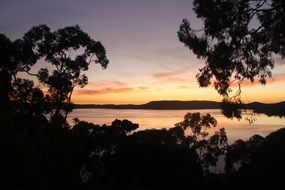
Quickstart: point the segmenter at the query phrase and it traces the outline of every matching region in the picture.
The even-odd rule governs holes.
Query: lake
[[[189,112],[199,112],[203,114],[210,113],[218,122],[217,127],[209,131],[212,133],[220,128],[225,127],[230,143],[234,142],[235,140],[240,139],[246,140],[254,134],[258,134],[262,136],[265,136],[272,132],[277,130],[277,129],[285,127],[285,118],[273,117],[269,117],[264,114],[254,114],[250,111],[243,113],[243,117],[241,120],[233,119],[229,119],[223,116],[223,115],[219,109],[188,110],[151,110],[129,109],[74,109],[72,113],[68,117],[69,122],[72,122],[72,119],[76,117],[84,121],[91,122],[95,124],[111,124],[112,121],[116,119],[127,119],[135,123],[139,123],[139,130],[150,129],[155,128],[153,129],[169,128],[174,127],[175,124],[183,120],[184,115]],[[253,124],[249,124],[248,120],[245,119],[248,117],[253,117],[255,120]]]

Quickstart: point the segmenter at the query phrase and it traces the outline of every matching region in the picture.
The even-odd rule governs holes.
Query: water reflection
[[[242,139],[246,140],[254,134],[258,134],[264,136],[280,128],[285,127],[285,119],[277,117],[269,117],[264,114],[254,114],[255,121],[250,125],[248,120],[244,118],[251,117],[253,113],[250,110],[243,114],[243,119],[239,120],[235,119],[229,119],[223,116],[219,109],[189,110],[154,110],[114,109],[75,109],[69,116],[69,122],[71,122],[73,118],[77,117],[81,120],[83,120],[97,124],[111,124],[112,121],[116,119],[127,119],[140,125],[140,130],[153,128],[158,129],[165,128],[169,128],[173,127],[176,123],[182,121],[184,116],[188,112],[199,112],[203,114],[209,113],[217,119],[218,123],[217,128],[225,127],[230,142],[233,142],[238,139]],[[218,129],[212,129],[212,132],[216,130]]]

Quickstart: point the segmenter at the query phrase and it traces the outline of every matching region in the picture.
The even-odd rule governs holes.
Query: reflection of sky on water
[[[112,109],[75,109],[69,116],[69,121],[76,117],[83,120],[97,124],[111,124],[112,121],[116,119],[127,119],[131,121],[140,125],[140,130],[152,128],[158,129],[165,128],[170,128],[174,126],[178,122],[182,121],[184,116],[188,112],[199,112],[203,114],[209,113],[217,119],[218,125],[215,129],[211,129],[210,132],[217,130],[222,127],[225,127],[229,139],[231,143],[238,139],[242,139],[247,140],[251,135],[258,134],[264,136],[280,128],[285,127],[285,119],[277,117],[269,117],[263,114],[255,114],[254,117],[256,120],[251,126],[248,121],[244,119],[251,116],[253,112],[244,113],[243,118],[239,121],[236,119],[228,119],[223,116],[220,111],[215,109],[203,110],[150,110]]]

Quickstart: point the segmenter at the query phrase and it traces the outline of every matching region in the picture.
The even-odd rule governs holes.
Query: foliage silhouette
[[[83,141],[78,145],[74,144],[73,132],[67,128],[66,117],[68,112],[71,111],[71,104],[70,100],[74,87],[78,85],[82,87],[87,84],[87,77],[81,72],[87,70],[91,62],[99,63],[104,68],[106,68],[108,61],[105,50],[101,43],[93,40],[77,26],[63,28],[52,33],[46,25],[40,25],[31,29],[24,35],[23,39],[18,39],[14,41],[9,40],[5,35],[0,34],[0,104],[0,118],[1,122],[0,127],[1,131],[0,142],[0,147],[2,151],[0,161],[2,170],[5,174],[1,180],[11,188],[20,189],[54,189],[59,187],[63,188],[78,188],[82,181],[78,176],[79,170],[81,165],[90,153],[88,143]],[[39,88],[34,86],[35,82],[31,80],[18,78],[21,71],[37,77],[39,81],[48,86],[49,90],[45,93]],[[50,64],[49,68],[55,68],[50,71],[45,68],[40,69],[37,73],[30,73],[31,69],[40,59],[46,61],[46,65]],[[78,150],[73,153],[73,147],[79,147],[85,151]],[[79,145],[86,145],[87,150]]]
[[[274,55],[280,55],[283,59],[285,55],[285,20],[284,1],[280,0],[248,0],[244,1],[230,0],[221,1],[211,0],[207,1],[199,0],[194,0],[193,4],[195,13],[203,22],[203,28],[198,30],[193,28],[189,20],[183,19],[178,32],[178,37],[180,41],[194,53],[197,57],[205,61],[205,66],[201,68],[196,76],[198,82],[201,87],[207,87],[213,82],[215,88],[220,95],[236,104],[240,103],[240,98],[242,82],[246,80],[253,82],[257,80],[262,84],[266,84],[266,79],[272,75],[271,72],[274,66]],[[239,86],[236,92],[231,98],[231,86]],[[235,117],[236,114],[229,114]],[[239,112],[239,110],[233,112]]]
[[[152,129],[140,131],[135,131],[139,126],[126,120],[115,120],[110,126],[106,125],[99,126],[75,119],[75,124],[72,129],[79,134],[92,137],[92,155],[84,168],[85,174],[81,175],[87,177],[83,180],[88,184],[104,185],[109,184],[116,186],[129,187],[134,188],[138,187],[155,188],[159,189],[164,188],[173,188],[182,187],[190,185],[198,186],[204,175],[209,174],[208,169],[210,165],[215,166],[219,156],[225,153],[225,149],[227,145],[227,137],[223,128],[208,138],[204,128],[210,128],[217,124],[215,119],[208,114],[203,116],[199,113],[187,113],[183,122],[178,123],[174,128],[160,130]],[[188,128],[193,131],[193,135],[187,132]],[[98,171],[94,170],[91,166],[96,166]],[[97,178],[91,176],[96,176],[102,179],[99,182]],[[95,165],[99,163],[100,167]]]
[[[236,185],[235,189],[252,189],[259,188],[264,189],[275,188],[284,186],[283,181],[285,178],[284,168],[285,166],[283,161],[285,157],[284,150],[284,140],[285,130],[284,128],[270,134],[264,138],[258,135],[253,136],[247,141],[238,140],[233,144],[228,147],[228,152],[226,158],[226,171],[228,175],[232,175],[234,180],[230,183],[235,183]]]
[[[13,90],[19,90],[18,95],[22,95],[20,91],[25,89],[15,89],[17,88],[21,88],[18,84],[19,80],[17,80],[17,73],[31,68],[29,67],[36,63],[38,56],[33,53],[32,47],[21,39],[16,40],[13,42],[8,39],[4,34],[0,34],[0,60],[1,58],[0,65],[0,75],[1,79],[0,82],[0,86],[1,106],[1,111],[5,110],[5,109],[9,108],[10,94]],[[32,82],[25,81],[25,83],[31,85]]]
[[[272,57],[273,53],[285,56],[284,31],[285,15],[284,8],[284,1],[280,0],[234,1],[236,0],[217,1],[211,0],[209,1],[195,0],[193,4],[196,15],[204,21],[204,28],[198,31],[192,28],[189,21],[186,19],[183,20],[178,33],[179,40],[183,43],[196,54],[198,58],[205,60],[205,67],[201,69],[197,77],[199,83],[201,87],[207,87],[211,82],[211,78],[215,78],[214,86],[219,93],[224,96],[228,95],[230,85],[235,79],[240,86],[242,81],[247,79],[254,83],[256,77],[261,84],[266,84],[266,77],[271,77],[271,70],[273,67],[273,61]]]
[[[180,128],[186,131],[186,136],[182,139],[182,143],[188,147],[193,149],[197,152],[200,164],[203,168],[205,173],[209,173],[209,166],[216,166],[218,160],[220,156],[225,154],[228,145],[226,133],[224,128],[222,128],[218,131],[216,131],[213,135],[209,137],[209,133],[206,131],[213,127],[216,127],[217,123],[216,119],[211,116],[210,114],[202,115],[198,112],[196,113],[187,113],[184,117],[184,121],[180,122],[176,124],[176,131]],[[189,130],[187,130],[190,129],[190,133]]]
[[[53,104],[52,111],[51,120],[58,120],[58,118],[62,117],[66,120],[67,115],[71,110],[71,98],[73,90],[76,86],[84,87],[87,83],[88,79],[86,75],[82,74],[82,71],[88,70],[88,67],[91,62],[99,63],[104,68],[106,68],[109,62],[107,58],[105,49],[100,42],[95,41],[91,38],[77,26],[71,27],[66,27],[53,32],[45,25],[41,25],[37,27],[34,27],[24,35],[24,39],[33,45],[33,49],[37,49],[40,56],[45,58],[45,61],[56,67],[51,72],[47,69],[40,69],[37,75],[40,82],[48,86],[49,100]],[[94,59],[96,55],[97,59]]]
[[[99,43],[89,38],[87,34],[81,31],[78,26],[61,29],[52,33],[47,26],[41,25],[33,28],[21,39],[11,42],[5,35],[0,35],[0,122],[0,146],[1,154],[0,158],[1,178],[1,186],[19,190],[34,189],[46,190],[53,189],[138,189],[142,188],[155,189],[174,189],[186,187],[198,187],[204,189],[228,189],[234,185],[238,188],[251,188],[259,185],[260,180],[267,180],[268,187],[285,179],[284,152],[284,128],[264,138],[258,135],[254,136],[247,141],[240,140],[232,145],[228,145],[225,129],[221,129],[210,135],[209,129],[216,127],[218,121],[209,114],[203,115],[199,113],[187,113],[183,120],[170,129],[159,129],[139,130],[139,125],[127,120],[115,120],[109,125],[98,125],[74,119],[74,126],[67,127],[66,116],[70,110],[70,99],[74,87],[87,85],[87,78],[81,73],[89,67],[92,54],[97,55],[97,60],[104,69],[108,63],[103,46]],[[47,94],[34,85],[34,81],[18,78],[18,72],[25,72],[31,75],[36,75],[41,82],[48,86],[49,90]],[[52,65],[54,69],[51,73],[45,69],[41,69],[37,74],[30,73],[32,67],[39,59],[43,59]],[[226,158],[226,175],[212,174],[209,168],[216,165],[221,156]],[[76,55],[69,57],[65,54],[70,50],[74,50]],[[248,180],[252,174],[257,174],[253,180]],[[273,176],[265,178],[266,173]]]
[[[50,114],[49,120],[58,125],[65,124],[68,112],[72,110],[71,98],[73,91],[76,86],[84,87],[88,82],[88,78],[82,72],[87,70],[91,62],[99,63],[105,69],[109,62],[106,56],[106,51],[101,43],[90,38],[88,34],[82,31],[78,26],[66,27],[53,32],[45,25],[41,25],[33,27],[20,39],[11,42],[6,36],[1,34],[0,39],[1,58],[0,70],[2,79],[0,84],[1,92],[1,99],[5,104],[11,100],[17,103],[25,103],[30,105],[24,105],[28,107],[32,104],[37,104],[35,101],[45,102],[45,108],[41,111]],[[48,87],[48,91],[43,98],[39,88],[35,88],[33,81],[17,78],[18,72],[24,72],[32,76],[36,76],[41,83]],[[38,73],[30,73],[31,67],[36,64],[39,59],[44,60],[50,68],[43,68],[39,69]],[[32,102],[28,99],[33,99]]]

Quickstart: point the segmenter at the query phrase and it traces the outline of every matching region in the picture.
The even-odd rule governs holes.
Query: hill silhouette
[[[188,101],[168,100],[164,100],[160,101],[152,101],[145,104],[133,105],[135,104],[123,104],[119,105],[113,104],[78,104],[74,106],[75,109],[90,108],[95,108],[124,109],[149,109],[166,110],[170,110],[191,109],[219,109],[220,107],[220,102],[210,101]]]
[[[274,116],[285,117],[285,101],[281,101],[283,102],[267,104],[263,103],[255,102],[248,104],[244,105],[244,108],[248,109],[252,109],[255,113],[263,113],[269,116]]]
[[[124,104],[120,105],[112,104],[77,104],[73,107],[76,109],[94,108],[117,109],[139,109],[162,110],[178,110],[201,109],[221,109],[221,102],[211,101],[181,101],[175,100],[171,101],[165,100],[161,100],[163,101],[152,101],[145,104],[136,105],[132,104]],[[283,102],[275,103],[265,103],[255,102],[246,104],[242,104],[241,107],[243,109],[248,109],[252,110],[256,113],[263,113],[269,116],[277,116],[284,117],[285,115],[285,101],[281,101]]]

